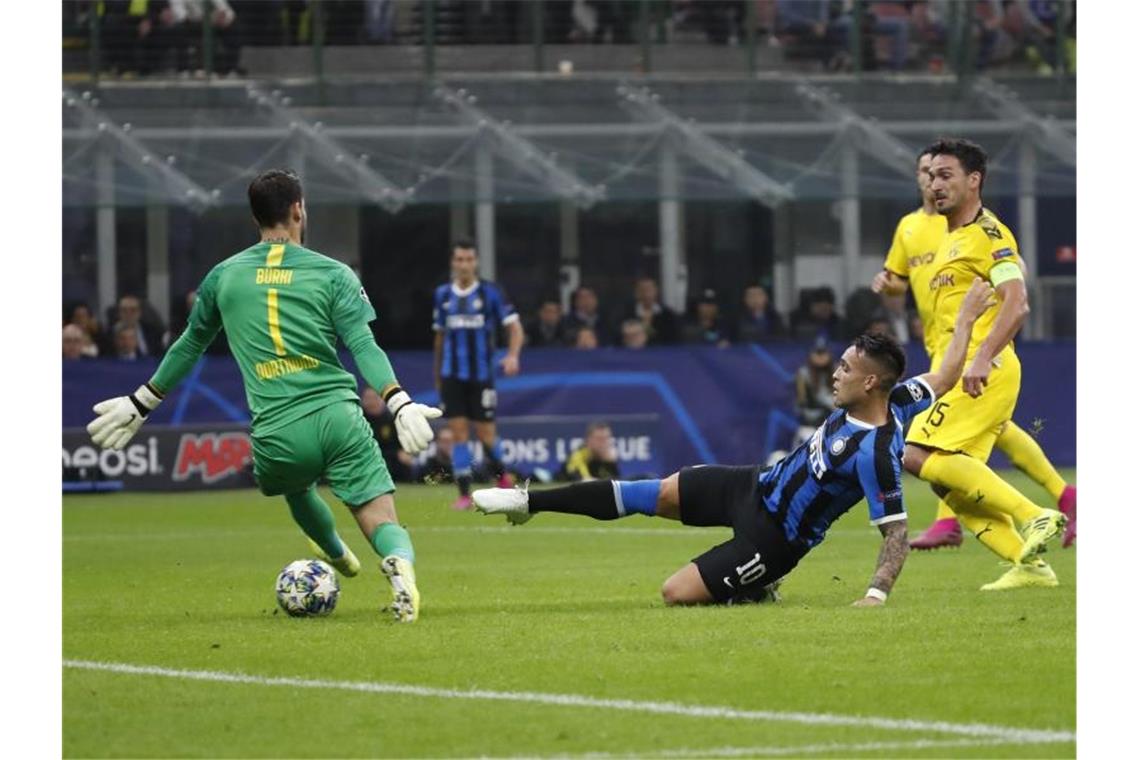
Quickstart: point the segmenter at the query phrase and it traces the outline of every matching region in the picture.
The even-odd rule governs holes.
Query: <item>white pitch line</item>
[[[200,681],[372,693],[396,694],[429,698],[518,702],[566,707],[597,708],[609,710],[706,718],[813,725],[840,726],[950,734],[975,738],[992,738],[1025,743],[1055,743],[1075,741],[1075,734],[1069,731],[1018,728],[976,723],[970,724],[823,713],[746,710],[723,706],[694,705],[681,703],[599,698],[582,695],[533,692],[498,691],[481,689],[463,690],[383,682],[341,681],[252,675],[233,672],[176,669],[121,663],[67,659],[63,661],[64,668],[69,668]]]
[[[849,743],[824,743],[805,745],[777,745],[742,747],[682,748],[622,753],[602,752],[592,752],[581,754],[561,754],[553,756],[549,760],[631,760],[637,758],[663,758],[714,757],[721,758],[832,753],[877,752],[888,750],[911,750],[960,747],[996,746],[1023,742],[997,738],[977,739],[923,739],[908,741]]]

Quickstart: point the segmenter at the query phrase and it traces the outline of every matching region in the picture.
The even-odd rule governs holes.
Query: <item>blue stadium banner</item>
[[[666,474],[689,464],[762,464],[774,450],[786,450],[796,430],[794,372],[805,361],[810,346],[785,343],[761,346],[655,348],[636,351],[609,348],[590,351],[539,349],[523,351],[520,375],[497,378],[498,418],[573,417],[581,431],[543,434],[560,438],[583,434],[586,420],[631,415],[656,415],[650,468]],[[1014,419],[1033,434],[1055,465],[1068,467],[1076,464],[1076,347],[1074,342],[1019,342],[1023,381]],[[141,434],[158,425],[248,425],[248,408],[238,369],[229,357],[207,356],[152,415]],[[157,364],[153,359],[128,362],[100,360],[63,363],[63,425],[79,429],[90,421],[92,405],[103,399],[117,396],[147,380]],[[430,352],[393,352],[389,355],[402,383],[419,402],[437,403]],[[925,372],[929,363],[919,344],[908,346],[908,374]],[[531,463],[537,454],[520,450],[520,462]],[[1007,467],[1003,457],[995,453],[994,464]],[[838,357],[844,346],[836,343],[833,354]],[[350,356],[342,360],[352,369]]]
[[[612,415],[607,417],[583,415],[537,416],[500,418],[498,426],[504,462],[509,468],[529,476],[535,474],[536,469],[555,475],[570,455],[583,444],[586,426],[595,421],[603,421],[610,425],[614,440],[615,453],[622,477],[657,476],[665,470],[660,451],[660,421],[657,414],[643,415]]]

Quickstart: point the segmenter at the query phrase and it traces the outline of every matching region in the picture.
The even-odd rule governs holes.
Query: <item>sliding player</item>
[[[933,363],[936,359],[935,324],[933,306],[933,292],[926,286],[933,268],[935,255],[947,233],[946,217],[938,212],[930,186],[929,168],[933,157],[924,151],[917,159],[916,177],[922,201],[921,208],[903,217],[899,222],[882,271],[874,279],[871,286],[873,291],[903,295],[910,284],[923,328],[924,346]],[[1058,508],[1069,519],[1061,546],[1068,548],[1075,538],[1076,522],[1076,488],[1066,482],[1050,462],[1035,439],[1011,419],[998,434],[995,446],[1009,457],[1012,463],[1047,490],[1058,503]],[[935,521],[926,531],[911,541],[911,547],[922,550],[961,545],[962,533],[957,519],[945,500],[940,499]],[[1013,237],[1009,234],[1012,250],[1017,251]]]
[[[121,450],[163,399],[187,375],[222,327],[242,374],[252,418],[251,431],[255,477],[263,495],[284,495],[293,516],[319,555],[347,576],[357,576],[361,564],[337,533],[333,514],[313,485],[323,477],[338,497],[345,502],[381,560],[380,567],[392,587],[392,612],[401,623],[416,620],[421,602],[413,568],[414,552],[408,532],[397,523],[392,479],[361,410],[354,377],[341,366],[336,351],[337,336],[347,345],[368,385],[380,391],[393,415],[400,443],[412,455],[424,450],[434,435],[427,420],[440,416],[440,410],[414,403],[400,387],[385,353],[377,346],[368,325],[376,316],[361,284],[348,266],[303,247],[307,217],[301,183],[292,172],[273,170],[255,177],[248,189],[250,206],[262,241],[214,266],[200,285],[187,329],[168,351],[152,378],[132,394],[104,401],[93,408],[99,416],[87,426],[95,444]]]
[[[899,383],[905,369],[905,353],[891,337],[863,334],[843,353],[833,377],[836,409],[807,441],[771,468],[706,466],[685,468],[663,480],[587,482],[549,490],[481,489],[472,494],[476,508],[485,513],[503,513],[514,523],[526,522],[535,513],[546,511],[585,515],[600,520],[612,520],[635,513],[678,520],[688,525],[733,527],[732,539],[706,552],[675,572],[663,585],[662,596],[667,604],[727,604],[774,599],[775,584],[823,539],[829,526],[865,496],[872,521],[884,536],[878,564],[865,596],[854,604],[871,607],[883,604],[899,576],[908,551],[906,519],[901,484],[903,429],[906,421],[927,409],[959,382],[974,321],[994,302],[992,289],[978,279],[960,302],[955,333],[939,370]]]

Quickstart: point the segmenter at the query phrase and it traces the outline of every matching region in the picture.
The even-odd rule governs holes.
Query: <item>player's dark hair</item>
[[[940,138],[925,149],[922,154],[929,154],[933,157],[940,155],[950,155],[958,159],[966,174],[977,172],[980,174],[979,192],[984,184],[987,171],[988,156],[985,151],[977,144],[963,138]]]
[[[478,254],[477,247],[473,240],[463,237],[465,238],[459,238],[455,240],[452,246],[452,252],[458,249],[470,250],[474,251],[477,256]]]
[[[599,430],[610,430],[611,428],[610,424],[603,420],[595,420],[588,424],[586,431],[586,435],[588,436]]]
[[[884,391],[888,391],[895,385],[905,372],[906,366],[906,356],[901,346],[892,336],[878,333],[872,334],[865,333],[855,338],[853,344],[856,350],[860,353],[876,362],[882,370],[879,388]]]
[[[260,228],[265,229],[288,223],[290,216],[290,207],[295,203],[303,202],[303,192],[300,180],[296,174],[288,170],[274,169],[263,172],[253,179],[248,188],[248,195],[251,211]]]

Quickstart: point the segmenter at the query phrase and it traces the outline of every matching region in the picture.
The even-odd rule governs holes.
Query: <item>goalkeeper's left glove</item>
[[[99,416],[87,425],[87,430],[95,444],[103,448],[122,449],[131,439],[142,425],[147,415],[161,403],[163,396],[150,383],[139,387],[133,394],[102,401],[94,406],[93,411]]]
[[[422,404],[414,403],[408,393],[398,386],[393,386],[384,394],[384,401],[394,416],[397,435],[402,448],[410,454],[418,454],[425,450],[435,435],[427,420],[440,417],[443,413],[440,409]]]

